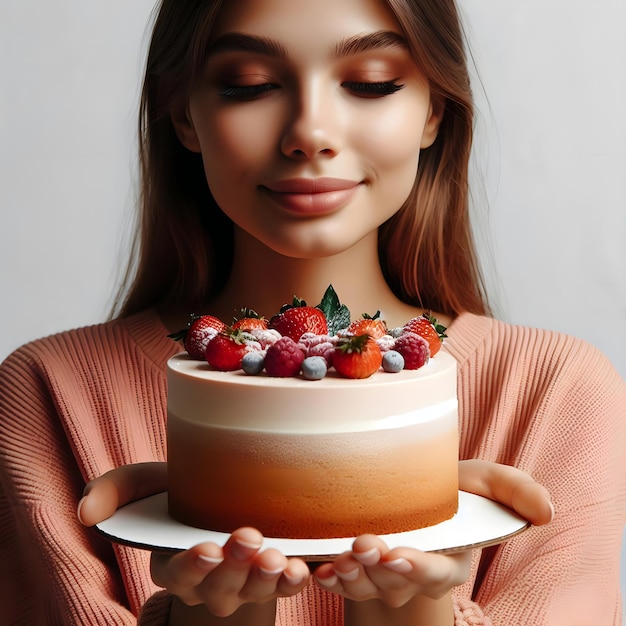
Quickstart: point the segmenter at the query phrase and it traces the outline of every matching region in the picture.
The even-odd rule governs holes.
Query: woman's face
[[[298,258],[324,257],[346,250],[372,232],[398,210],[408,196],[415,179],[420,149],[433,143],[440,119],[431,106],[429,89],[413,61],[392,13],[378,0],[229,0],[221,13],[204,70],[193,91],[186,112],[173,116],[179,137],[188,148],[202,153],[209,188],[220,207],[239,227],[276,252]]]

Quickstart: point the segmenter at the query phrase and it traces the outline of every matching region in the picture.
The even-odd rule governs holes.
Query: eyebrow
[[[337,58],[341,58],[374,50],[388,49],[397,48],[408,49],[408,45],[405,39],[398,33],[391,31],[382,31],[353,36],[345,39],[336,45],[333,51],[333,56]]]
[[[275,58],[286,58],[287,52],[285,48],[278,42],[266,37],[236,32],[230,32],[219,37],[209,48],[208,54],[211,55],[228,52],[239,51],[255,53]]]
[[[288,56],[286,48],[275,40],[266,37],[236,32],[230,32],[219,37],[210,47],[207,54],[212,55],[221,53],[241,51],[264,55],[273,58],[283,59]],[[395,32],[382,30],[371,33],[354,35],[343,40],[334,46],[331,52],[333,58],[342,58],[375,50],[398,48],[408,49],[408,45],[404,37]]]

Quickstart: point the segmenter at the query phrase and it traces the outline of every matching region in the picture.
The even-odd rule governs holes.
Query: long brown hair
[[[232,261],[232,225],[214,201],[207,184],[200,155],[187,151],[178,140],[169,114],[173,107],[184,105],[205,58],[215,20],[224,0],[204,1],[162,0],[154,25],[142,93],[139,121],[141,189],[139,227],[126,275],[119,293],[115,312],[122,317],[162,303],[187,307],[191,311],[218,293],[227,280]],[[488,309],[469,222],[468,193],[468,166],[472,139],[473,107],[462,31],[454,0],[385,0],[401,26],[416,62],[431,85],[432,94],[444,103],[445,111],[438,138],[430,148],[423,150],[413,190],[400,211],[379,229],[379,258],[386,280],[401,301],[451,315],[466,311],[485,314]]]

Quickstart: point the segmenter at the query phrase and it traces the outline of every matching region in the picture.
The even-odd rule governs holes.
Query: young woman
[[[619,549],[625,509],[624,433],[625,385],[603,356],[584,343],[562,335],[506,325],[489,317],[471,240],[467,206],[467,171],[472,129],[472,102],[461,31],[453,0],[241,0],[196,2],[162,1],[156,21],[147,66],[141,119],[143,195],[140,239],[116,320],[48,338],[17,350],[0,368],[0,527],[2,531],[2,608],[10,623],[119,624],[161,624],[471,624],[619,624],[621,611],[618,584]],[[225,319],[246,304],[270,316],[294,293],[316,303],[331,282],[353,313],[380,310],[393,327],[428,308],[449,325],[446,349],[458,360],[462,460],[460,467],[461,487],[512,506],[536,526],[500,547],[448,556],[388,547],[376,536],[357,537],[352,550],[310,572],[304,562],[261,547],[261,535],[253,528],[236,529],[224,547],[206,543],[173,556],[150,555],[102,540],[86,527],[104,518],[120,504],[167,487],[164,463],[165,447],[165,361],[181,347],[166,335],[184,326],[191,311],[204,310]]]

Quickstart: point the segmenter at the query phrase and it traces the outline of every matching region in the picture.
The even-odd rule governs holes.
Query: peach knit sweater
[[[49,337],[21,348],[0,366],[0,617],[7,624],[134,625],[143,606],[142,624],[165,624],[169,597],[152,584],[148,571],[149,553],[111,544],[77,522],[75,510],[85,482],[120,464],[165,459],[166,359],[179,349],[151,310],[130,318]],[[482,458],[524,468],[551,491],[557,514],[549,526],[531,529],[503,545],[476,553],[471,579],[455,592],[456,625],[511,626],[620,625],[621,615],[619,588],[619,552],[626,507],[626,386],[606,359],[595,349],[581,341],[560,334],[508,325],[488,318],[463,313],[450,327],[446,348],[459,362],[461,458]],[[342,624],[342,601],[312,585],[296,598],[279,601],[277,625],[328,626]]]

